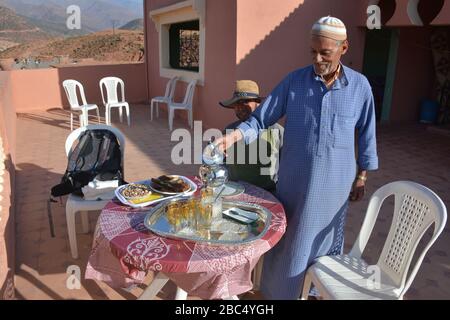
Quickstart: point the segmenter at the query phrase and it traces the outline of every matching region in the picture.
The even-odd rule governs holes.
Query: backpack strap
[[[88,145],[88,141],[93,139],[92,138],[91,133],[89,130],[85,130],[87,131],[83,132],[78,140],[78,142],[74,149],[69,155],[69,161],[68,165],[67,172],[73,172],[77,170],[77,168],[79,168],[83,167],[84,163],[84,157],[80,157],[80,154],[84,154],[85,151]],[[83,163],[79,167],[79,163],[80,159]]]
[[[105,163],[109,158],[110,157],[109,153],[109,149],[112,142],[110,131],[103,133],[101,145],[99,147],[98,153],[97,160],[93,168],[95,172],[99,172],[102,168]],[[99,164],[101,164],[101,168],[98,168]]]

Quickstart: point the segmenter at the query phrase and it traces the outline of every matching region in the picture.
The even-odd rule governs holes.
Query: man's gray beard
[[[333,73],[331,70],[332,65],[327,65],[327,66],[326,70],[322,73],[323,72],[318,72],[318,70],[315,70],[316,74],[322,77],[329,75]],[[315,66],[314,68],[316,68]]]

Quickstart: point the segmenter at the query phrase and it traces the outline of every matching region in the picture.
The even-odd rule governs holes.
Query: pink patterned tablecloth
[[[126,288],[143,282],[148,272],[162,272],[180,287],[191,295],[206,299],[220,299],[227,298],[244,293],[252,289],[251,272],[258,262],[260,257],[278,243],[286,229],[286,219],[283,207],[273,195],[266,191],[249,184],[243,183],[246,188],[246,192],[239,196],[226,198],[226,200],[240,201],[258,204],[272,211],[272,220],[268,231],[263,238],[241,246],[216,246],[188,241],[175,240],[157,236],[145,228],[144,221],[149,209],[134,209],[123,205],[117,201],[112,201],[103,209],[99,218],[94,236],[93,248],[89,259],[85,277],[106,282],[112,287],[121,288]],[[198,178],[191,177],[198,185],[202,184]]]

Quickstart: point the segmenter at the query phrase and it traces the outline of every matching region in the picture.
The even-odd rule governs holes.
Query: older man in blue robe
[[[343,65],[340,60],[349,47],[345,25],[337,18],[323,17],[314,24],[311,34],[311,56],[313,64],[290,73],[271,93],[265,101],[253,114],[250,119],[243,123],[232,133],[216,141],[223,151],[242,138],[247,144],[257,138],[259,130],[268,128],[286,115],[284,143],[280,161],[279,178],[276,194],[285,207],[288,225],[285,237],[265,256],[261,287],[264,297],[270,299],[298,299],[302,290],[305,272],[315,259],[321,256],[342,254],[344,239],[344,227],[349,200],[357,201],[363,198],[368,171],[378,169],[378,160],[376,148],[376,122],[373,97],[370,85],[363,75]]]

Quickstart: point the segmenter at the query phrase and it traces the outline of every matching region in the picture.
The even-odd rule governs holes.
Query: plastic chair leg
[[[69,200],[68,200],[66,204],[66,216],[67,228],[71,253],[73,259],[78,259],[78,255],[77,240],[76,234],[75,215],[76,213],[72,207]]]
[[[177,288],[176,296],[175,300],[187,300],[188,296],[188,293],[182,289],[178,287]]]
[[[130,110],[129,106],[126,106],[125,108],[126,110],[128,124],[129,128],[131,125]]]
[[[89,124],[89,119],[88,110],[84,109],[86,110],[83,110],[84,120],[84,126],[88,126]]]
[[[160,116],[159,111],[159,102],[156,102],[156,113],[158,120]]]
[[[154,102],[152,99],[151,104],[151,121],[153,121],[153,112],[154,106]]]
[[[173,109],[169,107],[169,130],[172,131],[173,129],[174,113],[174,109]]]
[[[190,128],[193,129],[193,112],[191,108],[189,111],[188,109],[188,119]]]
[[[106,124],[110,126],[111,124],[111,109],[108,105],[108,107],[106,107],[106,111],[105,115],[106,119]]]
[[[83,211],[82,213],[81,211],[82,225],[83,230],[82,228],[84,234],[88,234],[90,230],[89,222],[89,218],[88,213],[87,211]]]
[[[85,119],[82,113],[79,117],[80,127],[81,129],[81,127],[85,127],[84,120]]]
[[[120,122],[123,123],[123,107],[121,107],[123,106],[119,107],[119,112]]]
[[[100,123],[101,125],[101,121],[99,109],[97,107],[96,112],[99,125]]]

